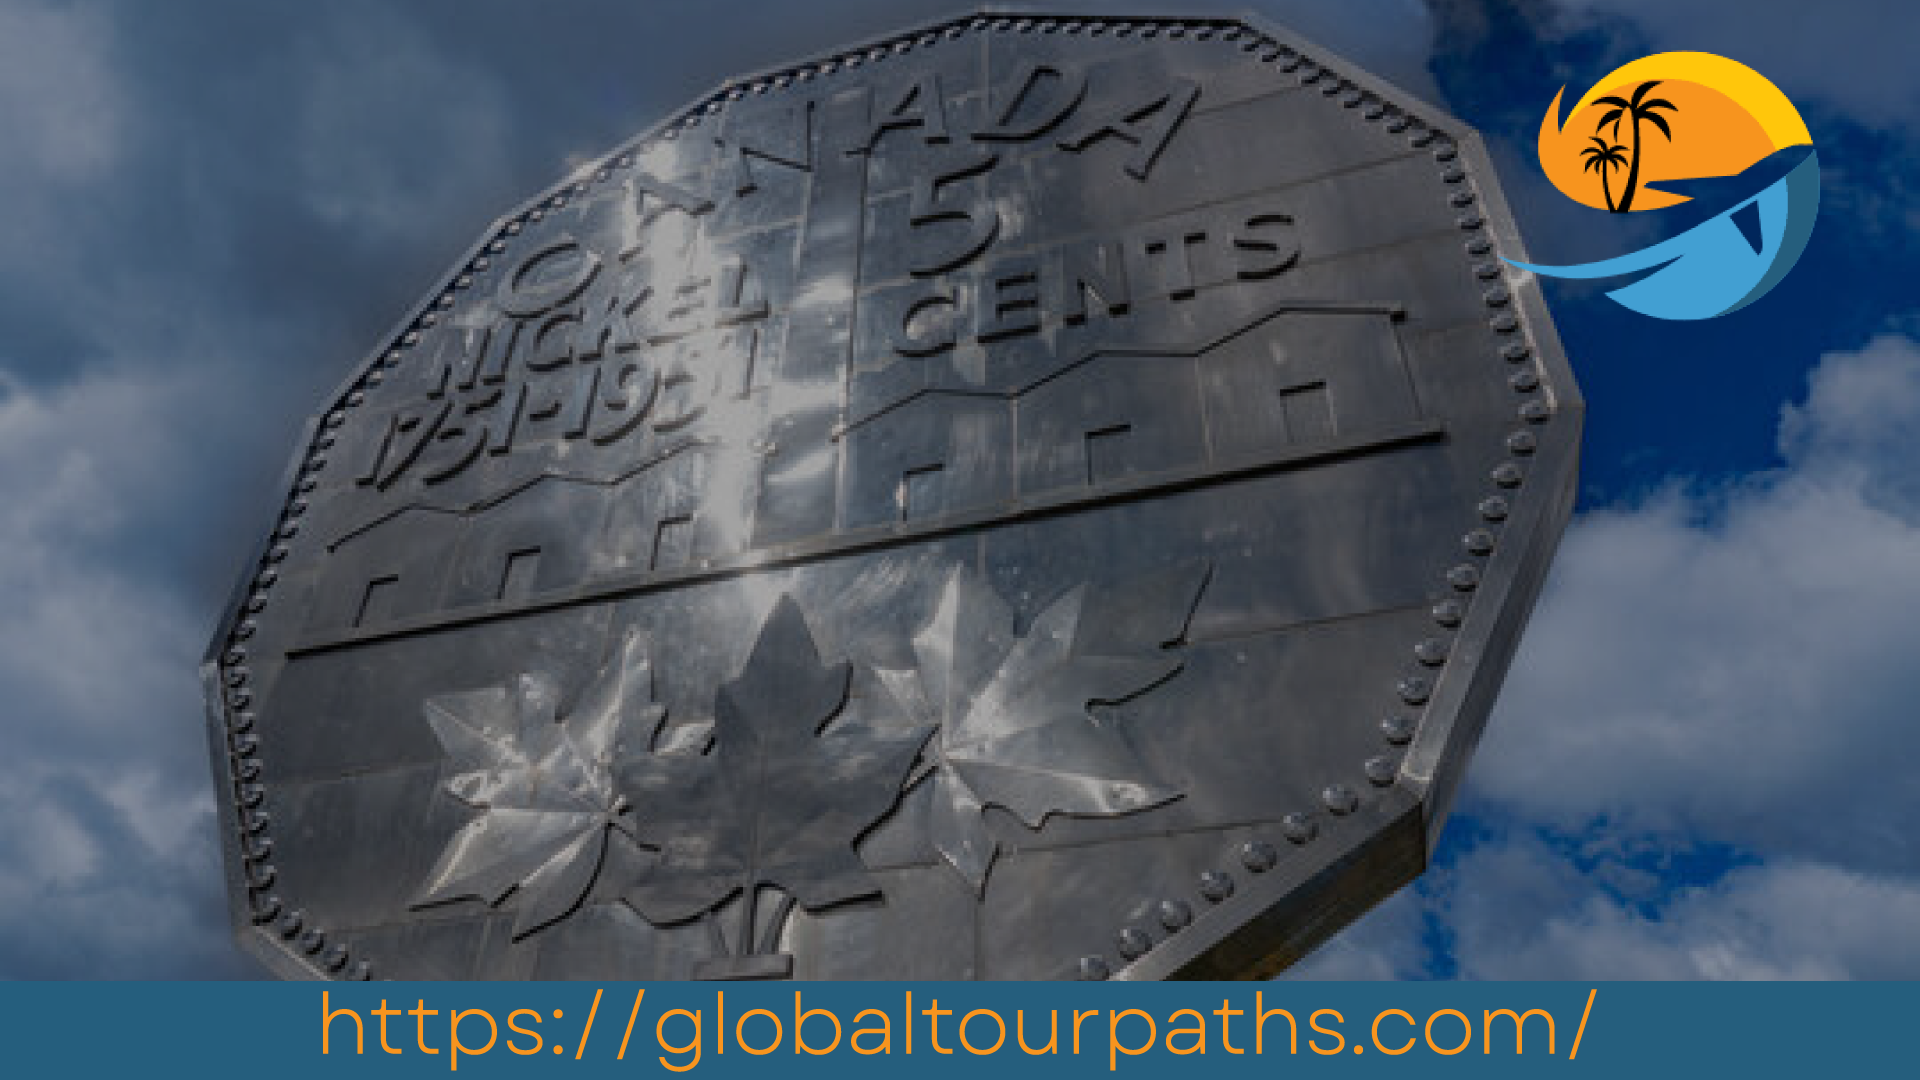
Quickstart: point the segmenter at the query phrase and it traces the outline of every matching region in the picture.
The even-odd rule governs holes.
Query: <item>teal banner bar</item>
[[[282,1078],[361,1075],[559,1076],[684,1074],[693,1076],[892,1075],[1164,1075],[1169,1068],[1266,1077],[1299,1070],[1348,1075],[1779,1075],[1859,1065],[1902,1076],[1912,1069],[1907,1021],[1917,998],[1913,984],[1154,984],[570,984],[390,983],[328,984],[14,984],[0,986],[0,1007],[13,1075],[185,1072]]]

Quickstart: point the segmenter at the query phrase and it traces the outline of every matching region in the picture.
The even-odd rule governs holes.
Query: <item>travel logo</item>
[[[1537,150],[1546,175],[1563,194],[1584,204],[1618,213],[1670,209],[1678,231],[1668,239],[1644,249],[1598,262],[1554,267],[1507,260],[1521,268],[1552,277],[1588,279],[1655,271],[1606,295],[1636,312],[1666,320],[1702,320],[1739,310],[1766,294],[1793,268],[1811,233],[1819,201],[1819,163],[1807,128],[1791,102],[1767,78],[1738,62],[1708,53],[1674,52],[1649,56],[1624,65],[1596,83],[1563,116],[1558,92],[1541,126]]]

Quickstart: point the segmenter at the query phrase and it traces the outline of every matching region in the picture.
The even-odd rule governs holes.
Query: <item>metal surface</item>
[[[301,977],[1240,977],[1275,971],[1420,872],[1440,829],[1574,495],[1581,404],[1535,286],[1498,263],[1524,256],[1475,135],[1281,28],[1251,20],[986,14],[943,22],[728,85],[502,220],[320,413],[292,466],[286,503],[223,621],[205,668],[237,933],[278,974]]]

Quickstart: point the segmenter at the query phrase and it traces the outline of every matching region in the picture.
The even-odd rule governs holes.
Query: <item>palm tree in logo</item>
[[[1590,140],[1594,145],[1580,152],[1587,161],[1582,171],[1596,171],[1601,175],[1604,196],[1609,210],[1617,212],[1610,189],[1608,174],[1613,169],[1626,166],[1627,161],[1622,152],[1626,147],[1616,144],[1611,144],[1597,135]]]
[[[1645,100],[1647,93],[1663,80],[1654,80],[1643,83],[1634,90],[1630,100],[1609,96],[1597,99],[1595,104],[1610,106],[1611,110],[1600,118],[1595,130],[1611,126],[1614,138],[1619,137],[1619,126],[1623,118],[1630,119],[1632,136],[1631,163],[1625,189],[1615,212],[1628,212],[1637,189],[1641,159],[1641,125],[1643,121],[1655,125],[1671,142],[1672,133],[1667,121],[1655,111],[1664,108],[1677,114],[1677,106],[1663,98]]]

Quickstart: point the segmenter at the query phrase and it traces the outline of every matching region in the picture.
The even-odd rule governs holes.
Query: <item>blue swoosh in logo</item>
[[[1592,279],[1653,270],[1648,276],[1605,294],[1630,309],[1649,316],[1672,320],[1700,320],[1734,312],[1760,298],[1790,271],[1809,240],[1818,207],[1820,185],[1817,153],[1809,145],[1784,148],[1734,177],[1665,184],[1677,194],[1689,194],[1681,185],[1700,190],[1698,198],[1710,204],[1729,202],[1726,191],[1750,192],[1693,227],[1654,246],[1604,261],[1567,266],[1550,266],[1507,260],[1512,265],[1546,276],[1574,279]],[[1756,207],[1762,236],[1758,251],[1732,218],[1748,206]]]

